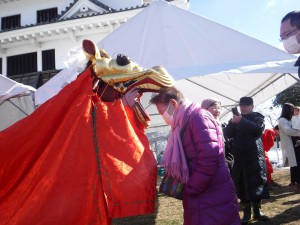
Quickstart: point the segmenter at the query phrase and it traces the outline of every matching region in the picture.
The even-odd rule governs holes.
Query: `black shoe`
[[[270,183],[273,187],[274,186],[280,189],[281,187],[282,189],[282,186],[274,181],[272,179]]]
[[[253,218],[254,220],[267,221],[269,220],[269,217],[264,214],[260,209],[261,208],[261,204],[259,203],[252,203],[253,209]]]
[[[276,190],[281,189],[279,187],[272,184],[268,184],[267,186],[268,190]]]
[[[270,218],[262,213],[261,214],[255,215],[253,215],[253,219],[255,220],[264,221],[268,221],[269,219]]]
[[[248,224],[251,219],[251,204],[249,203],[245,203],[247,204],[241,204],[241,206],[243,213],[243,218],[241,220],[241,224],[245,225]]]

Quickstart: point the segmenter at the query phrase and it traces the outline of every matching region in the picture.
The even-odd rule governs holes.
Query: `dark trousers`
[[[291,183],[295,183],[300,184],[300,146],[294,148],[296,158],[297,166],[293,167],[290,167]],[[295,146],[297,140],[300,140],[300,138],[298,137],[292,137],[293,145]]]
[[[257,196],[256,198],[252,198],[251,200],[246,198],[245,187],[244,189],[243,175],[241,175],[239,182],[239,186],[240,194],[239,196],[241,205],[242,204],[247,204],[253,202],[251,203],[256,203],[260,204],[262,199],[262,198]]]

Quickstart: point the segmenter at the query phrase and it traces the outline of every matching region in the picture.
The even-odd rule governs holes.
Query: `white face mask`
[[[300,43],[298,43],[296,36],[297,38],[297,36],[300,32],[299,32],[295,35],[291,36],[288,38],[284,40],[283,41],[283,46],[286,51],[292,54],[295,54],[300,53]]]
[[[169,108],[170,104],[170,102],[166,110],[163,114],[162,116],[164,120],[166,123],[166,124],[171,125],[173,118],[174,111],[172,115],[171,115],[167,112]]]

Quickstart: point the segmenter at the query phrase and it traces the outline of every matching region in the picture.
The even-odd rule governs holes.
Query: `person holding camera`
[[[225,138],[233,138],[232,149],[232,153],[234,157],[234,164],[232,170],[232,179],[233,179],[243,212],[242,224],[247,224],[251,219],[251,208],[253,208],[253,219],[258,220],[268,220],[269,218],[261,212],[261,200],[265,198],[269,198],[267,187],[266,167],[263,147],[261,137],[265,127],[264,120],[264,116],[259,113],[254,111],[253,99],[250,97],[241,97],[239,103],[240,113],[235,111],[232,118],[223,130]]]

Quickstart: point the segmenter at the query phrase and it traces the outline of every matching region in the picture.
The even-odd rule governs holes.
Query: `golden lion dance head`
[[[93,42],[89,40],[83,40],[83,50],[91,65],[92,71],[95,77],[93,86],[93,90],[97,92],[103,101],[113,101],[122,97],[125,93],[133,88],[138,88],[139,93],[148,92],[156,92],[163,87],[170,87],[174,86],[174,80],[164,67],[156,66],[150,69],[144,69],[136,63],[131,60],[126,56],[119,54],[116,59],[112,59],[104,50],[99,50]],[[150,119],[145,111],[139,101],[137,101],[134,108],[138,117],[145,126],[145,127],[149,127]]]

